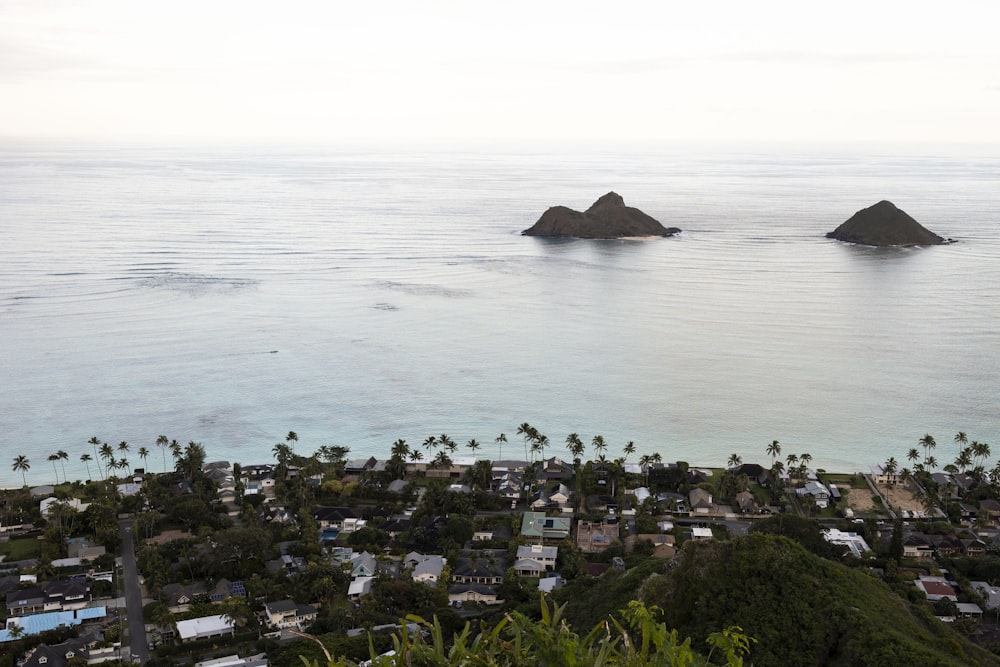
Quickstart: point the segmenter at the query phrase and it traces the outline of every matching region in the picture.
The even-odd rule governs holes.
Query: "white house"
[[[234,622],[221,615],[213,615],[176,622],[178,635],[182,641],[201,639],[213,637],[230,636],[234,635]]]

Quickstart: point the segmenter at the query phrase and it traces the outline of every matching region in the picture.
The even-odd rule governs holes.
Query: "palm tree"
[[[150,453],[148,449],[144,447],[140,447],[138,451],[138,456],[142,459],[144,468],[146,467],[146,462]]]
[[[155,442],[156,446],[161,449],[161,452],[163,460],[163,472],[166,472],[166,463],[165,456],[166,450],[169,444],[168,439],[166,435],[159,435]]]
[[[474,457],[476,455],[476,451],[481,447],[480,443],[473,438],[467,442],[467,446],[472,452]]]
[[[22,473],[22,478],[25,486],[27,486],[26,479],[26,473],[30,468],[30,461],[25,455],[17,455],[13,460],[12,471],[16,472],[19,471]]]
[[[59,482],[58,477],[58,470],[56,467],[56,463],[59,459],[58,454],[52,454],[47,457],[48,461],[52,462],[53,467],[55,476],[56,484],[60,483]]]
[[[766,453],[772,457],[772,467],[777,457],[781,455],[781,448],[780,444],[778,440],[773,440],[766,448]]]
[[[443,448],[448,450],[450,453],[454,453],[458,447],[457,443],[450,438],[447,434],[441,434],[438,438],[439,442]]]
[[[959,454],[955,461],[955,465],[963,472],[972,465],[971,449],[969,447],[965,447]]]
[[[413,462],[418,462],[422,460],[423,456],[422,452],[418,449],[413,449],[409,455],[409,459]]]
[[[808,453],[804,453],[799,456],[799,460],[800,464],[804,467],[808,467],[808,465],[812,460],[813,457]]]
[[[183,448],[181,444],[175,439],[170,442],[169,446],[172,456],[175,460],[175,462],[182,457],[183,453]]]
[[[94,449],[94,459],[99,459],[98,446],[102,442],[95,436],[88,440],[88,444],[92,445]],[[103,471],[102,474],[102,480],[103,478]],[[99,472],[101,472],[100,469],[99,467]]]
[[[130,445],[125,441],[121,441],[118,445],[117,448],[120,454],[124,455],[128,453],[130,449]]]
[[[544,451],[549,442],[549,438],[543,434],[538,434],[534,439],[532,446],[532,452],[538,451],[540,454],[540,460],[544,460]]]
[[[972,441],[971,447],[977,466],[982,466],[991,453],[990,447],[986,442]]]
[[[88,474],[87,473],[88,481],[91,477],[91,472],[89,466],[89,462],[94,458],[88,453],[84,453],[80,458],[81,462],[84,462],[87,468]]]
[[[101,459],[104,461],[105,467],[105,473],[110,472],[110,467],[108,464],[109,460],[112,460],[114,455],[114,450],[107,442],[103,442],[99,450]],[[106,474],[104,478],[106,479],[109,476]]]
[[[960,448],[964,448],[968,443],[968,437],[964,431],[959,431],[954,437],[954,441]]]
[[[737,453],[733,453],[729,456],[727,464],[729,468],[734,468],[738,466],[742,463],[742,459]]]
[[[938,464],[938,462],[934,456],[931,456],[926,459],[924,463],[925,467],[932,470],[936,468]]]
[[[623,452],[626,457],[633,455],[636,451],[636,446],[634,442],[630,440],[626,444],[623,448]]]
[[[597,452],[599,456],[604,454],[604,449],[606,451],[607,445],[603,436],[601,435],[595,435],[592,439],[592,446],[596,453]]]
[[[920,456],[919,451],[915,448],[910,448],[907,454],[907,458],[913,463],[919,460]]]
[[[894,483],[894,479],[898,465],[894,457],[890,457],[885,463],[883,467],[886,477],[886,499],[888,504],[889,498],[889,494],[890,480]]]
[[[423,443],[422,446],[427,449],[429,454],[433,450],[438,446],[438,442],[436,436],[431,435],[426,438]]]
[[[69,459],[68,453],[63,450],[58,450],[56,455],[60,461],[60,464],[63,470],[64,482],[67,481],[67,476],[65,470],[65,465],[64,461]]]
[[[924,448],[925,454],[925,460],[929,456],[929,452],[936,447],[936,442],[934,438],[930,434],[926,434],[917,442]]]
[[[498,460],[502,460],[502,445],[507,442],[507,438],[505,434],[501,432],[495,439],[495,443],[497,444],[498,448]]]
[[[404,439],[398,439],[392,444],[391,451],[391,457],[403,459],[410,455],[410,448]]]
[[[272,449],[272,453],[280,466],[287,468],[289,462],[292,456],[292,450],[290,446],[285,443],[276,443]]]
[[[567,436],[566,441],[567,449],[574,458],[575,459],[581,458],[585,450],[585,446],[578,434],[574,432]]]
[[[533,434],[537,434],[537,432],[529,423],[525,422],[518,426],[517,433],[518,435],[522,435],[524,442],[524,448],[525,462],[529,461],[528,448],[528,441],[534,438]]]

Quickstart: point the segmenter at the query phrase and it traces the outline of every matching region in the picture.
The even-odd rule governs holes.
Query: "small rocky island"
[[[905,212],[890,202],[884,200],[874,205],[859,211],[835,230],[826,234],[827,238],[858,244],[883,247],[892,246],[937,245],[953,242],[944,239],[925,228]]]
[[[593,239],[612,239],[628,237],[671,236],[681,232],[678,228],[667,228],[655,219],[636,208],[626,206],[622,197],[614,192],[610,192],[600,198],[588,209],[582,213],[564,206],[554,206],[547,209],[532,227],[522,232],[523,235],[546,237],[571,237]]]

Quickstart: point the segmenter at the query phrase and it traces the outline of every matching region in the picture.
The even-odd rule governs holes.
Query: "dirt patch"
[[[913,482],[908,480],[907,482],[889,486],[883,485],[877,485],[878,490],[894,510],[908,510],[916,512],[921,512],[925,509],[915,496],[917,488]],[[848,489],[846,499],[847,505],[856,513],[870,512],[876,509],[872,501],[872,495],[871,490],[867,489]]]
[[[872,501],[872,495],[869,489],[850,489],[847,494],[847,506],[851,508],[855,513],[862,512],[869,512],[874,509],[874,505]]]

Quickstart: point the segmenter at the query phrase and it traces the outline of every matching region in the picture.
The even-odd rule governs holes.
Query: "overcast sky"
[[[0,0],[0,135],[9,139],[52,138],[168,140],[286,140],[328,142],[359,139],[584,141],[1000,141],[1000,2],[789,2],[708,1],[668,2],[422,1],[38,0]]]

